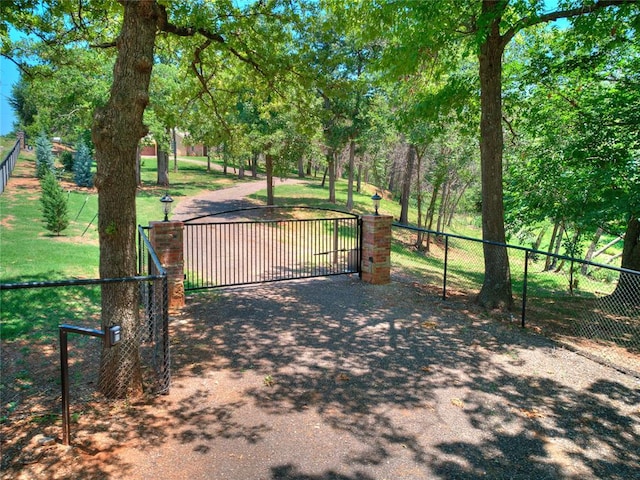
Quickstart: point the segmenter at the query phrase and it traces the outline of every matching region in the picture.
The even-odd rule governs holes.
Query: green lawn
[[[68,199],[69,227],[59,236],[52,235],[45,229],[41,211],[39,185],[34,178],[34,152],[23,152],[5,192],[0,197],[0,219],[2,226],[0,233],[0,281],[7,283],[21,281],[39,281],[67,278],[92,278],[98,276],[99,250],[97,228],[98,197],[95,189],[78,189],[73,185],[71,173],[64,173],[63,180]],[[224,177],[220,172],[206,172],[206,165],[181,162],[178,172],[170,172],[171,187],[167,188],[156,186],[156,158],[145,157],[141,171],[143,185],[137,196],[137,224],[146,225],[151,221],[162,219],[160,197],[168,191],[174,199],[176,205],[186,196],[194,195],[204,190],[223,188],[237,181],[231,176]]]

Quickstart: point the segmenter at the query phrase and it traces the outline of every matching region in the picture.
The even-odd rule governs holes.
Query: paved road
[[[132,446],[123,445],[111,458],[112,478],[147,479],[303,480],[546,479],[580,480],[640,478],[640,393],[638,380],[560,348],[547,340],[493,320],[462,302],[443,301],[414,284],[367,285],[353,275],[222,290],[193,296],[181,316],[172,319],[173,384],[169,395],[131,413],[129,431],[138,437]]]
[[[266,190],[266,178],[262,177],[255,180],[251,179],[232,187],[204,192],[196,196],[178,200],[178,204],[174,210],[172,217],[173,220],[186,220],[194,217],[256,205],[255,201],[247,200],[246,197],[261,190]],[[277,187],[280,185],[287,185],[303,183],[306,181],[299,179],[275,179],[274,183],[275,193],[277,197]]]

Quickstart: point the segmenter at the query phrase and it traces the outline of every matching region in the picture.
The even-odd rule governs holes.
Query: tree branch
[[[600,0],[590,5],[585,5],[571,9],[565,10],[560,10],[537,16],[530,16],[524,17],[517,21],[502,37],[502,43],[505,47],[515,35],[520,31],[531,26],[550,22],[564,18],[570,18],[586,14],[609,7],[640,3],[638,0]]]
[[[183,27],[177,26],[169,22],[166,7],[157,3],[159,10],[158,29],[161,31],[184,37],[193,37],[198,33],[210,41],[207,46],[214,42],[225,46],[228,51],[243,62],[251,66],[261,74],[266,76],[264,71],[258,63],[248,56],[241,53],[231,46],[229,44],[223,36],[218,33],[212,32],[203,28],[189,27]]]

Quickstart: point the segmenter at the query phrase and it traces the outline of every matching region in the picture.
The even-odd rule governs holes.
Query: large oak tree
[[[545,2],[516,0],[443,0],[436,2],[418,2],[407,0],[384,3],[368,0],[362,0],[358,8],[349,7],[344,1],[342,8],[355,13],[354,21],[370,20],[369,35],[377,35],[387,40],[387,67],[400,76],[430,68],[435,79],[459,67],[471,52],[477,57],[481,111],[480,128],[480,143],[482,194],[482,224],[484,248],[485,278],[477,301],[487,308],[510,308],[513,303],[509,262],[506,248],[498,245],[505,242],[503,190],[503,151],[504,147],[502,97],[503,56],[508,45],[518,33],[531,27],[562,19],[569,19],[613,10],[617,14],[628,13],[632,7],[637,14],[637,3],[628,0],[562,1],[556,11],[545,11]],[[473,93],[473,86],[469,86],[469,93]]]
[[[9,0],[3,3],[0,30],[3,42],[3,54],[11,56],[11,41],[7,34],[9,26],[23,31],[36,46],[30,53],[40,55],[40,62],[64,62],[66,49],[92,47],[117,51],[112,82],[107,102],[95,112],[92,131],[97,169],[95,182],[99,195],[100,277],[105,278],[133,277],[136,273],[136,152],[140,139],[149,132],[143,121],[143,114],[149,102],[149,86],[158,42],[168,36],[183,39],[176,47],[197,65],[207,50],[217,49],[224,55],[233,56],[267,78],[280,67],[269,50],[269,41],[259,35],[275,34],[283,30],[277,23],[288,14],[287,5],[282,5],[276,0],[258,2],[239,10],[231,0],[212,2],[142,0],[86,0],[67,1]],[[102,291],[102,323],[104,328],[116,324],[123,326],[122,342],[114,348],[103,350],[100,387],[107,396],[120,397],[135,395],[142,390],[137,333],[138,290],[134,283],[118,282],[104,285]],[[270,19],[269,28],[256,27],[256,21],[262,17]],[[121,20],[119,31],[110,30],[115,20]]]

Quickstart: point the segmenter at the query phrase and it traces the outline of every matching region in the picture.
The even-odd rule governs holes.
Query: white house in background
[[[192,144],[189,140],[189,134],[185,132],[176,131],[175,132],[176,154],[179,156],[206,156],[207,152],[207,147],[201,144]],[[157,156],[157,145],[151,134],[142,140],[141,155],[148,156]],[[171,149],[170,154],[173,154],[173,144]]]

